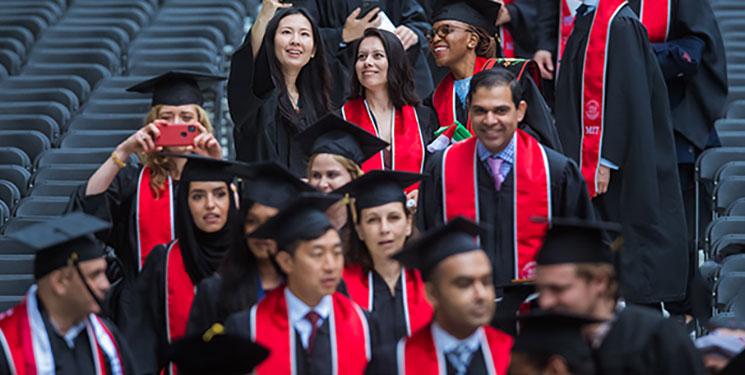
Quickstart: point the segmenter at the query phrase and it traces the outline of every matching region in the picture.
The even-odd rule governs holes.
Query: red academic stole
[[[185,334],[190,311],[195,295],[195,288],[194,284],[186,271],[180,247],[177,240],[168,247],[166,255],[165,302],[165,309],[166,325],[168,342],[170,343],[184,336]],[[162,372],[167,373],[175,374],[176,370],[174,364],[169,364],[168,368]]]
[[[641,0],[640,9],[640,19],[646,28],[648,35],[649,42],[656,43],[664,42],[668,39],[671,14],[671,0]]]
[[[395,111],[392,139],[392,170],[416,173],[421,173],[424,167],[425,147],[417,114],[413,106],[407,105]],[[342,118],[377,136],[378,132],[366,103],[362,98],[349,100],[342,108]],[[361,167],[364,172],[368,172],[372,170],[385,170],[383,160],[383,150],[363,163]]]
[[[46,372],[53,371],[54,360],[40,313],[32,311],[29,308],[38,309],[36,302],[29,303],[29,298],[36,298],[30,295],[32,291],[16,306],[0,315],[0,345],[5,355],[11,374],[20,375],[35,375],[41,371]],[[112,374],[121,374],[125,373],[122,359],[115,336],[98,316],[90,315],[85,324],[91,347],[96,352],[92,355],[97,375],[108,374],[106,364],[108,364]]]
[[[516,58],[514,44],[514,39],[506,25],[502,25],[500,28],[500,38],[502,54],[502,57],[507,58]],[[503,0],[503,6],[509,5],[515,1],[513,0]]]
[[[250,315],[250,329],[253,341],[263,345],[270,350],[270,356],[254,370],[258,375],[271,374],[296,374],[297,370],[295,360],[296,356],[295,331],[289,324],[287,303],[284,294],[285,287],[279,287],[267,293],[263,300],[251,308]],[[363,374],[366,367],[371,357],[371,345],[367,322],[362,310],[353,302],[336,291],[332,296],[333,309],[329,317],[330,329],[332,364],[332,374]]]
[[[610,28],[615,17],[623,6],[627,4],[625,0],[604,0],[599,2],[590,31],[584,58],[583,75],[581,131],[580,169],[587,185],[590,196],[594,198],[597,194],[597,174],[601,158],[604,121],[605,89],[606,79],[607,58],[610,36]]]
[[[448,73],[441,81],[438,85],[433,95],[433,105],[436,112],[441,127],[445,127],[454,124],[457,118],[456,105],[456,96],[454,86],[454,78],[452,73]],[[476,57],[473,75],[485,70],[491,69],[496,63],[496,59],[489,59],[481,57]],[[470,132],[472,131],[469,119],[465,125]]]
[[[165,185],[158,198],[154,197],[150,186],[151,172],[150,167],[143,167],[139,177],[135,211],[137,238],[138,270],[141,270],[147,257],[155,246],[171,242],[175,237],[173,216],[173,195],[171,178],[166,179]]]
[[[516,279],[530,279],[534,276],[536,255],[542,245],[548,226],[548,222],[536,222],[533,218],[551,218],[551,181],[547,156],[543,147],[536,140],[526,133],[517,128],[516,135],[515,163],[512,168],[514,179],[513,232],[515,236],[514,242],[515,266],[514,270]],[[442,184],[443,194],[443,218],[448,221],[459,216],[478,222],[479,218],[478,187],[478,171],[477,138],[473,137],[452,145],[446,150],[443,156]]]
[[[669,32],[671,13],[671,0],[640,0],[640,20],[647,30],[649,41],[653,43],[663,42],[667,40]],[[561,0],[560,8],[558,51],[557,61],[561,59],[567,41],[573,29],[574,20],[566,0]]]
[[[433,337],[432,326],[428,325],[411,336],[400,341],[397,348],[398,375],[435,374],[445,374],[447,366],[445,356],[441,348],[437,347]],[[487,373],[492,375],[507,374],[510,358],[510,353],[514,340],[508,335],[489,326],[482,326],[483,334],[481,338],[481,350],[487,369]]]
[[[401,275],[404,286],[402,299],[404,302],[404,311],[406,322],[406,331],[408,336],[425,326],[432,320],[433,314],[433,310],[426,298],[425,287],[419,271],[411,269],[404,269]],[[343,270],[343,279],[347,288],[350,298],[360,306],[368,311],[372,311],[373,305],[373,278],[371,272],[364,273],[361,266],[356,265],[347,267]]]

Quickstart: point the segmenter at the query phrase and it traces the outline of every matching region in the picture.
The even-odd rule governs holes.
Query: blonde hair
[[[588,282],[595,280],[605,280],[607,283],[607,288],[604,296],[616,300],[620,297],[619,284],[615,269],[613,265],[604,263],[582,263],[576,265],[576,276]]]
[[[150,155],[140,152],[139,157],[143,164],[151,170],[150,188],[154,196],[158,197],[164,188],[165,180],[175,172],[176,164],[169,158],[157,155]],[[197,115],[197,119],[200,124],[204,126],[209,133],[213,133],[214,129],[207,113],[200,105],[192,105]],[[160,111],[164,105],[159,104],[152,107],[146,117],[145,124],[149,124],[158,119],[160,115]]]
[[[353,180],[358,178],[364,174],[360,166],[352,160],[337,154],[330,154],[334,160],[340,164],[350,175]],[[308,163],[306,174],[307,176],[311,176],[311,167],[316,157],[321,154],[313,154]]]

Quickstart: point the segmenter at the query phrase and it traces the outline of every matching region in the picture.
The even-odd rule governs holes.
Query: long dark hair
[[[345,265],[357,265],[361,266],[364,272],[371,272],[374,268],[374,263],[369,250],[366,245],[359,237],[355,224],[359,224],[361,217],[361,210],[357,210],[354,216],[349,216],[355,220],[350,220],[348,225],[349,229],[349,234],[347,238],[343,238],[346,252],[345,261]],[[404,203],[401,203],[406,219],[412,219],[412,232],[405,241],[404,244],[417,237],[418,233],[413,222],[413,215],[406,207]],[[352,210],[356,210],[354,207]]]
[[[281,66],[274,52],[275,48],[274,38],[281,20],[290,15],[299,14],[305,17],[310,22],[316,53],[301,70],[296,83],[301,100],[306,104],[301,109],[303,114],[308,121],[312,123],[323,115],[331,110],[330,97],[330,75],[326,59],[326,52],[319,28],[309,13],[303,8],[292,7],[279,10],[268,24],[263,42],[267,52],[270,70],[275,87],[279,90],[279,109],[281,114],[290,119],[295,119],[297,115],[290,103]]]
[[[388,31],[371,28],[364,31],[363,37],[356,42],[354,59],[355,65],[361,43],[365,39],[371,37],[375,37],[381,40],[388,60],[387,81],[387,89],[390,100],[396,108],[400,108],[406,105],[416,105],[420,101],[416,93],[415,83],[413,72],[402,44],[396,35]],[[352,80],[351,100],[365,96],[364,88],[359,81],[355,70]]]
[[[227,317],[230,313],[239,311],[248,308],[257,301],[258,297],[257,290],[260,288],[257,263],[259,262],[247,245],[242,248],[233,248],[225,257],[218,271],[221,277],[221,287],[218,296],[218,309]],[[253,206],[253,202],[243,199],[241,203],[240,214],[244,221],[249,211]]]

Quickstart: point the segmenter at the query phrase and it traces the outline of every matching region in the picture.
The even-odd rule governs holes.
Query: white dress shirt
[[[331,295],[327,295],[322,298],[317,306],[312,308],[307,305],[292,293],[289,288],[285,288],[284,292],[288,310],[289,323],[299,334],[301,338],[303,348],[307,349],[312,329],[310,321],[305,318],[306,314],[312,310],[319,314],[321,317],[317,323],[317,327],[320,327],[329,316],[333,305]]]

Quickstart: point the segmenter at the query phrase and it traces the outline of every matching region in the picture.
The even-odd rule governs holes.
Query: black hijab
[[[237,246],[245,246],[242,236],[242,222],[231,187],[233,177],[226,167],[230,162],[204,158],[195,159],[190,157],[184,169],[178,187],[176,208],[175,231],[181,250],[186,270],[194,284],[197,284],[203,279],[213,274],[231,248]],[[218,232],[208,233],[201,230],[195,224],[188,205],[190,182],[221,181],[226,184],[230,202],[226,224]]]

